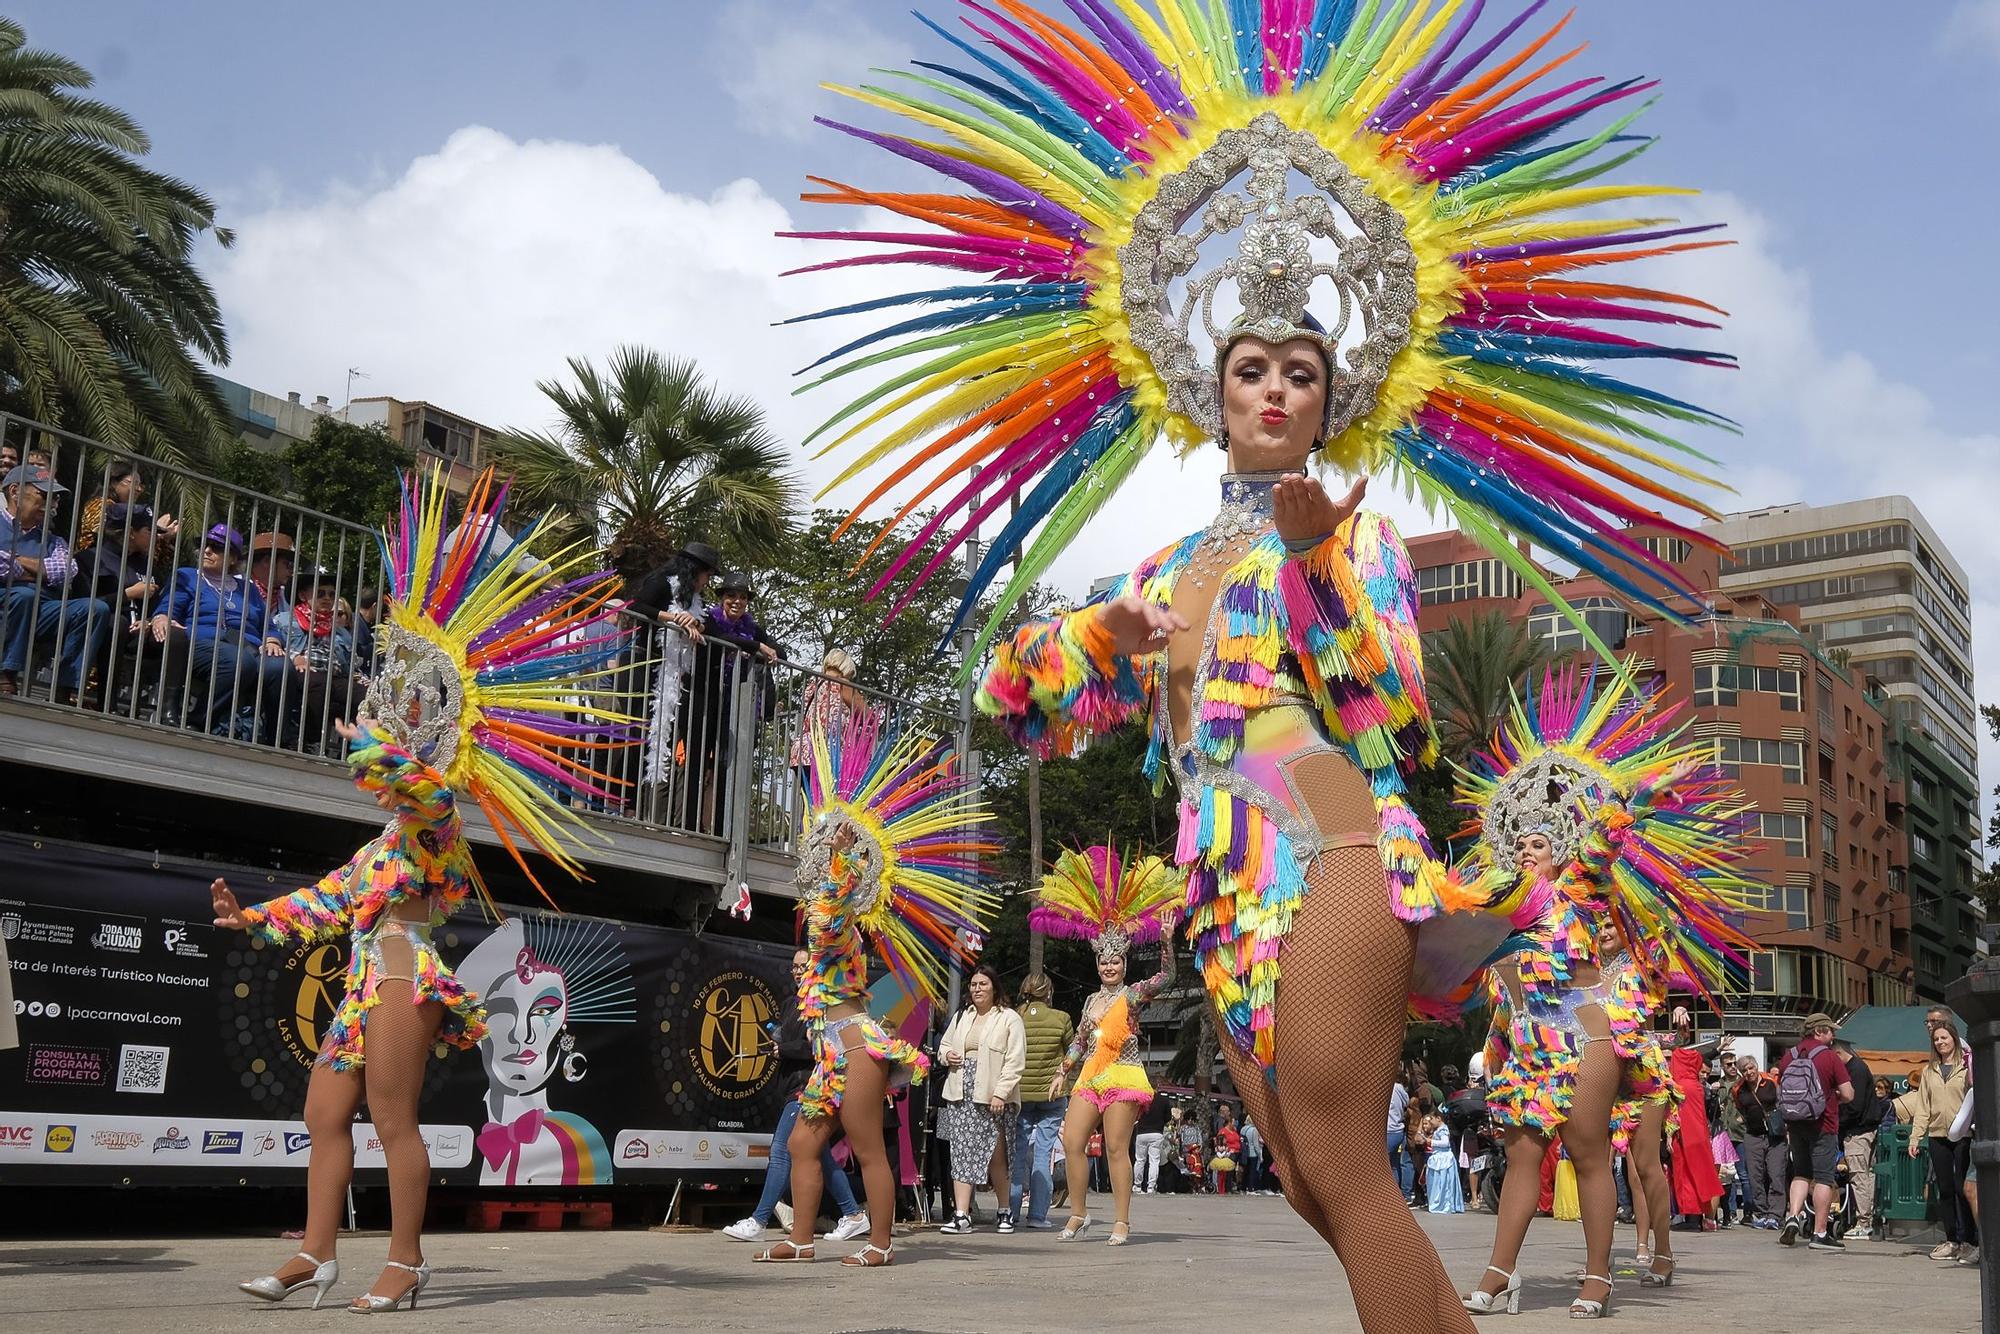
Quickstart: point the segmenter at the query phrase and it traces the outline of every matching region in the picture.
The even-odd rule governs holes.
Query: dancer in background
[[[1736,797],[1719,783],[1692,777],[1698,751],[1677,741],[1672,709],[1617,674],[1600,691],[1598,672],[1552,671],[1526,707],[1519,707],[1460,786],[1459,802],[1473,811],[1479,838],[1472,860],[1500,890],[1493,905],[1518,928],[1489,977],[1494,1016],[1486,1054],[1488,1115],[1501,1128],[1507,1159],[1492,1257],[1480,1286],[1463,1300],[1468,1310],[1519,1309],[1518,1253],[1535,1211],[1539,1171],[1558,1136],[1574,1168],[1587,1254],[1585,1276],[1569,1315],[1596,1319],[1608,1311],[1612,1288],[1610,1256],[1616,1200],[1611,1164],[1613,1123],[1635,1080],[1657,1077],[1645,1062],[1648,1007],[1670,972],[1683,972],[1710,987],[1731,977],[1745,941],[1723,921],[1722,911],[1740,905],[1743,882],[1728,866],[1739,854]]]
[[[516,577],[512,563],[487,555],[505,497],[488,471],[471,490],[459,541],[447,543],[447,490],[441,473],[406,481],[398,525],[385,538],[391,585],[378,669],[367,696],[361,728],[339,723],[358,785],[391,815],[382,833],[316,886],[245,908],[221,878],[211,885],[215,925],[257,933],[273,943],[352,936],[345,993],[327,1028],[308,1085],[304,1118],[313,1141],[307,1170],[307,1220],[301,1252],[270,1276],[238,1286],[269,1302],[312,1287],[316,1308],[339,1277],[335,1246],[353,1166],[352,1123],[364,1098],[387,1161],[391,1219],[388,1266],[350,1309],[376,1313],[415,1303],[432,1276],[421,1247],[429,1162],[419,1131],[419,1097],[428,1060],[438,1040],[471,1050],[485,1033],[485,1010],[442,962],[431,936],[474,894],[495,917],[464,838],[460,806],[468,800],[484,811],[532,880],[517,845],[534,847],[574,874],[582,868],[556,841],[576,826],[567,798],[612,796],[569,748],[587,738],[591,754],[632,743],[629,719],[577,704],[615,659],[619,637],[609,607],[617,579],[593,572],[566,580],[594,555],[577,549],[554,558],[551,584],[541,589]]]
[[[946,745],[911,733],[884,740],[873,721],[857,719],[833,738],[816,731],[809,789],[811,822],[797,872],[803,904],[807,964],[799,984],[800,1007],[817,1058],[789,1140],[794,1221],[790,1239],[756,1253],[755,1262],[795,1263],[815,1260],[813,1232],[823,1186],[821,1158],[838,1122],[861,1169],[870,1228],[869,1242],[842,1264],[877,1268],[894,1262],[895,1182],[882,1129],[888,1092],[923,1078],[930,1063],[912,1044],[892,1036],[867,1010],[869,945],[907,990],[937,1005],[943,995],[944,960],[972,963],[968,942],[984,935],[998,901],[982,884],[983,867],[998,846],[980,826],[991,819]]]
[[[1059,1097],[1068,1074],[1081,1067],[1063,1124],[1070,1214],[1058,1240],[1075,1240],[1091,1227],[1087,1147],[1093,1134],[1100,1132],[1115,1212],[1108,1243],[1121,1246],[1129,1237],[1133,1175],[1132,1152],[1138,1119],[1155,1097],[1138,1052],[1142,1008],[1172,983],[1175,972],[1171,930],[1185,891],[1186,878],[1158,856],[1121,857],[1115,846],[1101,845],[1082,851],[1064,850],[1042,884],[1030,920],[1034,928],[1052,936],[1092,941],[1101,988],[1086,1000],[1077,1031],[1048,1096]],[[1161,969],[1147,980],[1127,984],[1128,956],[1133,944],[1160,942]]]

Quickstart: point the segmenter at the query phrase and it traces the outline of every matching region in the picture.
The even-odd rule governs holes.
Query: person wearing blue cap
[[[200,715],[207,730],[268,743],[275,741],[286,701],[296,704],[298,693],[279,629],[260,590],[240,572],[246,544],[242,534],[220,522],[206,533],[198,566],[176,569],[166,606],[154,614],[149,624],[155,642],[165,646],[176,627],[188,632],[195,673],[208,679],[207,699]],[[256,707],[254,725],[239,726],[237,715],[243,705]]]
[[[48,516],[50,498],[67,490],[42,466],[22,463],[0,477],[0,495],[6,502],[0,517],[0,698],[18,695],[32,650],[58,653],[54,682],[58,696],[66,703],[76,703],[86,663],[92,662],[109,630],[108,607],[86,596],[72,596],[69,590],[77,568],[64,538],[50,531]]]

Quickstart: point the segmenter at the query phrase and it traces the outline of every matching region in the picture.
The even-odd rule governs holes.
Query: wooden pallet
[[[562,1229],[566,1217],[574,1217],[579,1227],[591,1230],[608,1230],[613,1224],[613,1205],[608,1201],[498,1201],[481,1199],[467,1204],[467,1226],[471,1231],[500,1231],[511,1220],[520,1220],[528,1230],[554,1231]]]

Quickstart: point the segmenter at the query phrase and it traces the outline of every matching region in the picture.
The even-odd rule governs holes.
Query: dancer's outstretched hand
[[[212,882],[211,891],[215,926],[235,930],[247,930],[247,924],[242,920],[240,904],[222,877],[218,877]]]
[[[1064,1076],[1059,1072],[1053,1079],[1049,1091],[1048,1100],[1053,1101],[1059,1100],[1063,1096]]]
[[[1321,540],[1330,535],[1357,510],[1365,494],[1368,479],[1364,476],[1356,480],[1349,492],[1339,502],[1332,499],[1318,479],[1294,474],[1281,479],[1273,490],[1273,519],[1280,537],[1290,544]]]
[[[1099,611],[1100,623],[1113,639],[1113,651],[1117,656],[1128,657],[1161,650],[1172,634],[1188,629],[1188,620],[1169,608],[1160,606],[1136,595],[1126,595],[1102,606]]]

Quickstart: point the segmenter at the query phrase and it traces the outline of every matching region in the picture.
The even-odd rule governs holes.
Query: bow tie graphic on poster
[[[534,1143],[541,1135],[546,1117],[544,1110],[531,1109],[509,1123],[487,1121],[476,1139],[477,1146],[489,1168],[499,1168],[504,1161],[508,1167],[510,1180],[524,1148]]]

